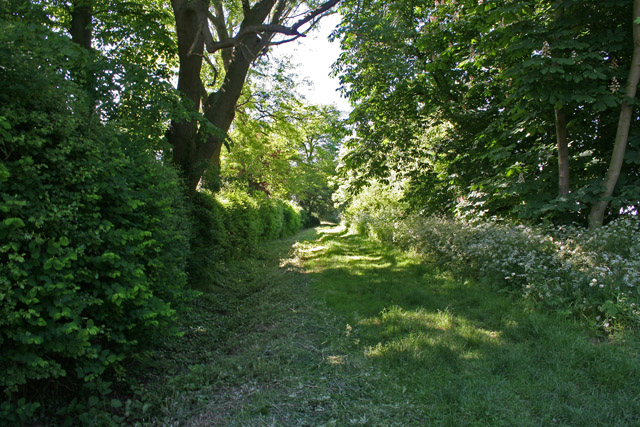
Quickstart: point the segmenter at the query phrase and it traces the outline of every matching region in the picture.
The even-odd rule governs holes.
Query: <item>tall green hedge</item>
[[[197,192],[192,198],[192,220],[194,227],[191,245],[191,255],[188,269],[191,283],[196,287],[205,287],[218,281],[220,267],[224,261],[231,258],[245,255],[256,249],[259,242],[270,240],[291,235],[299,231],[303,224],[303,210],[292,203],[270,198],[260,193],[250,194],[243,190],[235,189],[228,189],[216,194],[204,190]]]
[[[0,17],[0,140],[0,373],[0,386],[4,394],[0,406],[0,420],[10,424],[20,424],[36,417],[41,404],[50,415],[58,391],[70,391],[69,396],[82,396],[85,402],[58,407],[59,415],[83,416],[82,422],[95,423],[99,404],[110,391],[109,378],[124,378],[128,362],[143,357],[157,339],[175,333],[176,310],[190,292],[185,290],[188,278],[195,285],[216,280],[216,270],[226,259],[252,252],[260,241],[286,236],[300,230],[303,212],[292,204],[236,190],[227,190],[215,196],[206,192],[197,193],[188,204],[176,172],[139,147],[131,146],[129,137],[120,133],[115,125],[102,123],[95,95],[73,82],[90,59],[86,52],[61,35],[18,21],[5,21]]]
[[[36,26],[3,21],[0,36],[0,349],[0,386],[4,391],[0,412],[0,418],[8,422],[18,422],[27,419],[45,396],[40,393],[66,383],[66,389],[99,384],[105,372],[123,373],[125,361],[137,358],[158,336],[171,333],[175,312],[173,304],[180,300],[186,280],[185,268],[188,251],[188,216],[177,175],[150,155],[122,145],[119,133],[102,124],[97,114],[89,111],[92,107],[67,73],[67,62],[81,57],[82,53],[67,39]]]

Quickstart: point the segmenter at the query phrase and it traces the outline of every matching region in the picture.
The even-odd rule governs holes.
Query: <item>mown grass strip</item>
[[[596,337],[584,327],[548,313],[532,312],[515,300],[496,293],[475,282],[454,280],[446,271],[415,256],[383,247],[338,227],[327,227],[299,235],[294,252],[289,251],[294,240],[282,241],[266,246],[260,256],[228,265],[228,286],[214,289],[204,295],[184,323],[189,331],[181,342],[174,342],[156,364],[157,379],[149,382],[140,402],[153,414],[142,417],[143,424],[230,425],[637,425],[640,421],[640,369],[633,341],[612,343]]]
[[[359,412],[367,415],[373,424],[385,424],[388,419],[401,424],[423,423],[501,425],[629,425],[638,423],[640,415],[637,398],[640,394],[638,358],[632,343],[613,345],[606,340],[599,340],[582,327],[552,314],[532,312],[518,302],[496,293],[476,282],[455,280],[444,270],[418,257],[378,245],[359,236],[327,229],[321,232],[324,250],[315,252],[305,263],[314,274],[314,292],[317,298],[325,298],[330,309],[342,316],[350,326],[350,337],[357,342],[364,365],[376,371],[377,389],[385,391],[380,402],[364,400]],[[376,410],[397,402],[404,402],[405,411]]]

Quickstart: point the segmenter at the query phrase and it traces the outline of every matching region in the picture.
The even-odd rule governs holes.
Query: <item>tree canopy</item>
[[[603,193],[603,181],[614,149],[621,108],[633,106],[632,95],[624,86],[638,86],[628,71],[637,69],[634,53],[635,17],[632,0],[587,2],[568,0],[494,1],[440,1],[422,2],[345,1],[341,8],[345,21],[338,33],[344,51],[336,66],[345,92],[356,105],[351,120],[357,132],[341,162],[345,186],[356,190],[373,177],[388,178],[392,172],[410,181],[411,203],[430,212],[487,214],[523,219],[585,222],[597,199],[611,201],[607,213],[613,218],[622,210],[637,209],[640,196],[638,161],[639,138],[637,114],[628,117],[629,141],[614,195]]]

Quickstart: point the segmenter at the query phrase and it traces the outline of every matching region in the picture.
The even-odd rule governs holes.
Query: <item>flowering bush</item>
[[[347,210],[346,220],[358,231],[365,231],[376,239],[428,255],[454,272],[477,278],[487,279],[501,288],[514,291],[526,298],[564,313],[585,316],[602,327],[611,329],[614,325],[640,327],[640,219],[633,217],[621,218],[598,230],[591,230],[570,226],[529,226],[485,220],[472,222],[465,220],[423,216],[419,214],[403,215],[397,209],[395,218],[391,218],[389,209],[365,210],[374,206],[372,202],[364,203],[359,196]],[[365,196],[371,198],[380,191]],[[353,209],[362,209],[356,214]]]

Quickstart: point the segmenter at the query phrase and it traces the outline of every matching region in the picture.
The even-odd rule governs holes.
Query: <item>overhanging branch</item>
[[[299,31],[300,27],[314,20],[319,16],[325,13],[339,3],[342,0],[329,0],[319,7],[307,13],[290,27],[279,24],[273,24],[253,25],[242,28],[234,37],[216,42],[210,39],[205,40],[206,48],[209,53],[213,53],[219,50],[237,46],[246,37],[253,34],[257,34],[265,32],[283,34],[293,37],[287,41],[295,40],[306,35]],[[283,42],[272,43],[275,44],[282,44]]]

